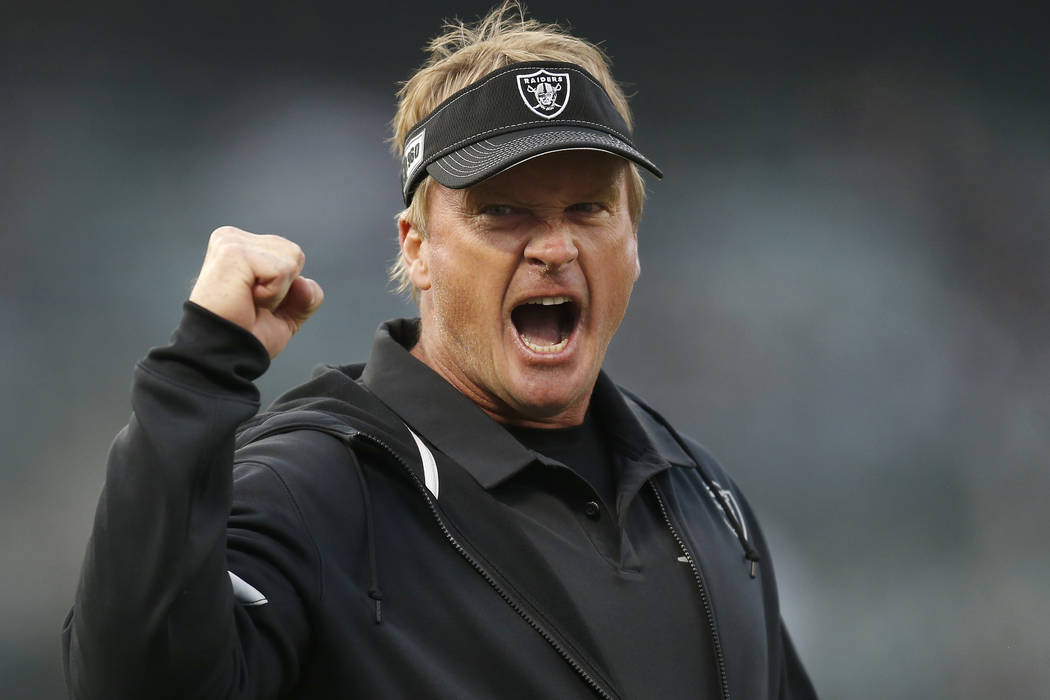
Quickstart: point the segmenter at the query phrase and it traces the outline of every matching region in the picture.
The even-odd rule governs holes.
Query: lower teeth
[[[549,345],[538,345],[532,342],[524,336],[520,336],[523,343],[529,348],[535,352],[540,353],[552,353],[560,351],[566,347],[568,342],[568,337],[555,344]]]

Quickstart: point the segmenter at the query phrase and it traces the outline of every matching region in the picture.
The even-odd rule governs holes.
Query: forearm
[[[105,483],[83,567],[75,606],[64,633],[67,679],[75,698],[126,697],[149,688],[151,696],[161,696],[178,685],[195,683],[186,676],[210,674],[214,669],[198,668],[201,658],[231,660],[228,647],[236,642],[232,600],[225,570],[226,521],[230,510],[234,430],[258,409],[258,392],[251,382],[268,367],[268,355],[254,338],[190,304],[168,347],[153,350],[136,368],[132,396],[133,416],[111,447]]]

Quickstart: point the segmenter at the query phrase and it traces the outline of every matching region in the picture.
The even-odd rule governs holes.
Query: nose
[[[574,237],[569,227],[554,225],[540,226],[534,231],[523,253],[530,263],[542,266],[549,270],[554,270],[569,264],[576,260],[579,254]]]

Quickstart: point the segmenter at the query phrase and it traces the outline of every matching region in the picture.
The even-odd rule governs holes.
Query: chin
[[[589,395],[590,386],[585,389],[574,382],[562,380],[557,377],[549,377],[541,382],[532,384],[512,393],[513,404],[515,411],[525,418],[538,420],[549,419],[571,412]]]

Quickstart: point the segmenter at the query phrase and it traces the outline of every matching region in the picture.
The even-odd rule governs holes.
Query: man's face
[[[434,182],[429,189],[428,235],[425,240],[407,224],[402,224],[402,237],[413,281],[420,290],[421,338],[412,352],[495,418],[503,422],[552,427],[578,424],[584,417],[591,392],[609,344],[622,319],[639,269],[635,228],[628,214],[626,163],[618,157],[595,151],[565,151],[537,157],[465,190],[448,189]]]

